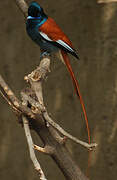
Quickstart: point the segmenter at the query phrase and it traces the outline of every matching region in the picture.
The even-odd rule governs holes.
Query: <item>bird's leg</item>
[[[47,57],[49,56],[49,58],[51,54],[47,51],[42,51],[41,49],[40,59],[44,59],[42,58]]]

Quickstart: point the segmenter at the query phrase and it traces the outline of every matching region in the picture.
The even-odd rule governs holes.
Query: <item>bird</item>
[[[74,55],[73,56],[77,59],[79,59],[79,56],[77,52],[74,48],[71,41],[70,40],[67,36],[57,24],[54,20],[54,19],[47,15],[44,11],[42,7],[35,1],[34,1],[30,3],[28,9],[28,14],[26,22],[26,29],[27,33],[32,40],[37,44],[40,46],[41,56],[41,57],[52,54],[53,53],[60,52],[61,56],[61,60],[63,61],[67,68],[72,80],[74,87],[76,93],[80,101],[84,115],[85,118],[88,135],[88,140],[90,145],[90,132],[87,115],[85,107],[82,96],[80,92],[79,84],[72,69],[72,66],[71,66],[68,54]]]

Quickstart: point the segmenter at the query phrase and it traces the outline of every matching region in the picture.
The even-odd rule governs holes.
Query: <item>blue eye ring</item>
[[[36,17],[28,16],[27,19],[41,19],[41,16]]]

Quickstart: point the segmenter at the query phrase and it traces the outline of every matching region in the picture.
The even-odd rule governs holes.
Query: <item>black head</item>
[[[30,3],[28,10],[28,16],[35,17],[46,16],[45,12],[44,14],[43,8],[36,2],[34,1]]]

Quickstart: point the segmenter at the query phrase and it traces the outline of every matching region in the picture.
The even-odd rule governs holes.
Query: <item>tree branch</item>
[[[40,63],[40,64],[32,73],[27,76],[25,76],[25,80],[30,83],[31,87],[34,91],[37,97],[39,103],[43,108],[45,110],[42,114],[45,120],[56,129],[63,135],[75,142],[81,145],[90,150],[91,150],[97,146],[97,145],[98,144],[94,143],[89,144],[78,139],[74,137],[68,133],[61,127],[50,118],[45,107],[44,106],[43,98],[42,87],[42,79],[43,81],[46,75],[48,71],[49,73],[50,59],[48,58],[44,58]]]
[[[40,180],[47,180],[45,177],[45,176],[39,163],[36,157],[34,150],[34,145],[31,135],[29,127],[29,123],[27,119],[25,118],[27,117],[22,116],[24,128],[27,141],[29,149],[31,159],[34,165],[34,166],[38,173],[40,178]],[[40,148],[43,149],[45,148]]]
[[[16,3],[19,8],[24,15],[25,19],[27,17],[28,13],[27,14],[28,10],[28,6],[27,3],[23,0],[15,0]]]
[[[45,120],[43,113],[46,112],[45,108],[38,102],[36,106],[34,104],[36,99],[36,95],[35,93],[30,109],[28,106],[27,108],[27,103],[30,102],[27,98],[27,101],[24,97],[23,102],[19,101],[11,90],[8,86],[4,81],[2,77],[0,75],[0,91],[12,108],[16,110],[15,111],[19,116],[24,115],[28,118],[29,123],[31,127],[31,128],[35,130],[42,140],[44,144],[44,151],[51,156],[58,165],[63,173],[65,175],[66,179],[71,180],[73,179],[78,180],[87,180],[87,179],[83,174],[75,163],[72,159],[69,153],[64,144],[65,143],[60,143],[64,141],[63,140],[59,134],[55,129],[54,127],[50,125],[48,127],[48,123]],[[37,146],[33,146],[37,149],[42,151],[42,149],[41,148],[37,148]],[[38,106],[38,110],[35,111],[33,110],[37,108]],[[39,75],[41,80],[43,80],[40,75]],[[30,93],[30,90],[28,95],[33,92],[31,91]],[[32,109],[33,105],[34,107],[32,111]],[[26,98],[28,97],[26,96],[25,96]]]

